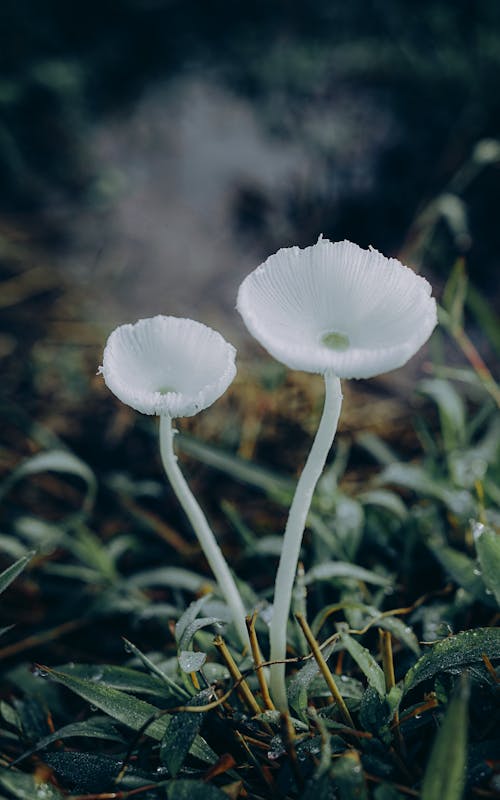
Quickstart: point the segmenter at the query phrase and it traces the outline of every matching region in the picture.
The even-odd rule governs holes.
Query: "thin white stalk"
[[[334,439],[340,414],[342,399],[340,380],[336,375],[327,372],[324,376],[326,393],[322,417],[310,452],[298,482],[290,509],[284,536],[280,560],[276,578],[272,619],[270,626],[270,661],[283,662],[286,656],[287,624],[290,611],[292,592],[295,579],[301,544],[307,516],[317,482],[323,470],[327,456]],[[288,706],[285,679],[285,663],[277,663],[270,666],[270,691],[274,702],[281,711],[288,711]]]
[[[174,432],[172,428],[171,419],[168,415],[161,415],[160,420],[160,451],[164,468],[171,485],[195,532],[207,560],[215,577],[221,592],[232,614],[234,623],[243,646],[249,648],[250,644],[245,619],[245,611],[242,600],[226,561],[203,512],[191,491],[178,465],[173,445]]]

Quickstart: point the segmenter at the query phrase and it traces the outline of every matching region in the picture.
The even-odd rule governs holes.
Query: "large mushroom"
[[[316,484],[321,474],[335,435],[341,408],[342,396],[340,378],[367,378],[402,366],[414,355],[429,337],[437,322],[436,304],[428,282],[395,259],[385,257],[373,249],[365,250],[348,241],[333,243],[321,237],[315,245],[302,249],[295,247],[279,250],[245,278],[239,289],[237,307],[249,331],[275,358],[291,368],[324,375],[326,392],[323,414],[309,455],[298,482],[287,521],[276,580],[272,618],[270,623],[271,691],[274,702],[283,712],[288,708],[285,679],[286,633],[293,587],[306,519]]]

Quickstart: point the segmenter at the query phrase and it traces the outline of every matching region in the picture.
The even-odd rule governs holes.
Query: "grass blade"
[[[422,787],[421,800],[461,800],[463,795],[466,771],[467,745],[467,712],[469,693],[468,681],[463,675],[456,692],[450,702],[443,722],[437,734],[427,766]]]
[[[7,588],[23,570],[35,553],[31,552],[30,553],[22,557],[5,570],[0,575],[0,594],[7,589]]]

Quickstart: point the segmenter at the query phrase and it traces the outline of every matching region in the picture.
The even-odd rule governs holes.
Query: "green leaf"
[[[68,783],[74,793],[100,793],[116,789],[116,779],[123,769],[123,761],[117,757],[97,752],[87,752],[52,750],[44,754],[43,761],[50,766],[66,785]],[[126,770],[120,781],[120,789],[139,787],[154,782],[156,776],[134,766],[128,765]],[[33,800],[37,800],[36,794]],[[117,792],[119,798],[121,793]]]
[[[34,775],[28,774],[12,769],[0,768],[0,785],[14,796],[18,800],[64,800],[64,796],[52,783],[46,782],[41,783],[37,782]]]
[[[487,591],[491,593],[496,599],[497,603],[500,605],[500,536],[492,529],[478,522],[474,522],[472,529],[476,550],[481,570],[481,576]]]
[[[476,562],[460,551],[443,544],[440,538],[432,536],[426,541],[434,555],[444,569],[454,581],[472,595],[473,598],[479,600],[488,605],[494,604],[493,599],[487,593]]]
[[[356,444],[364,449],[373,457],[375,461],[384,466],[388,466],[397,461],[398,457],[395,451],[391,449],[383,439],[377,435],[372,433],[363,431],[355,436],[355,440]]]
[[[311,659],[293,676],[288,685],[287,693],[289,702],[293,709],[299,714],[304,715],[307,707],[307,691],[312,682],[319,674],[319,668],[315,660]],[[338,646],[337,642],[331,642],[322,649],[323,658],[327,661],[331,655]]]
[[[433,677],[440,672],[460,672],[465,667],[476,662],[481,662],[484,653],[491,661],[500,658],[500,629],[494,628],[477,628],[479,629],[465,631],[440,641],[433,645],[430,651],[423,655],[407,673],[404,680],[403,693],[405,694],[421,682]]]
[[[18,559],[26,555],[27,551],[27,548],[25,544],[21,543],[17,537],[3,534],[0,534],[0,550],[7,554],[13,558]]]
[[[496,352],[500,357],[500,326],[497,315],[491,306],[474,285],[470,284],[468,288],[467,299],[467,304],[480,326],[482,331],[487,335]]]
[[[5,570],[0,575],[0,594],[5,591],[8,587],[23,570],[35,553],[31,552],[30,553],[22,557]]]
[[[227,800],[227,795],[216,787],[199,780],[187,779],[183,780],[173,780],[168,783],[167,790],[167,796],[168,800]]]
[[[434,498],[440,501],[453,513],[461,516],[473,513],[474,503],[469,491],[451,489],[448,485],[430,475],[424,468],[411,464],[397,462],[390,465],[384,469],[377,479],[377,484],[391,484],[412,490],[420,495]]]
[[[318,564],[306,573],[304,577],[304,582],[306,586],[318,581],[329,580],[333,578],[351,578],[355,580],[381,586],[387,586],[390,582],[388,578],[350,563],[335,561],[329,561]]]
[[[433,399],[438,406],[443,442],[447,451],[465,446],[465,428],[466,416],[464,402],[452,384],[444,379],[436,378],[421,381],[418,386],[419,390]]]
[[[82,479],[86,485],[86,495],[82,509],[88,513],[92,508],[97,489],[97,482],[94,474],[87,464],[69,451],[61,450],[46,451],[31,457],[22,463],[4,482],[0,490],[0,502],[15,483],[24,478],[41,472],[50,471],[74,475]]]
[[[64,538],[64,544],[84,565],[97,572],[98,576],[112,583],[116,581],[118,576],[115,564],[108,550],[104,544],[101,538],[84,526],[80,525],[77,530],[73,531]]]
[[[364,506],[371,505],[385,509],[401,520],[405,519],[408,515],[408,511],[402,499],[396,493],[383,489],[373,489],[368,491],[358,494],[358,499]]]
[[[123,743],[123,737],[119,735],[116,729],[107,717],[93,717],[88,720],[81,722],[71,723],[58,729],[55,733],[46,736],[38,741],[35,746],[26,751],[12,763],[15,765],[35,753],[46,748],[51,744],[60,740],[75,737],[92,738],[96,739],[113,741]]]
[[[117,690],[104,686],[97,683],[44,667],[44,671],[54,680],[71,690],[91,704],[128,727],[136,731],[140,731],[147,722],[151,721],[144,733],[161,742],[170,722],[170,718],[167,714],[155,719],[160,709],[148,703]],[[217,756],[202,739],[198,738],[193,745],[192,752],[195,756],[206,763],[212,764],[217,760]]]
[[[215,585],[214,581],[207,577],[182,568],[172,567],[162,567],[144,571],[131,576],[127,579],[129,586],[140,588],[152,586],[166,586],[170,588],[177,588],[196,593],[203,588],[214,589]]]
[[[443,305],[449,316],[449,323],[453,330],[459,330],[463,325],[463,310],[467,292],[467,284],[468,282],[463,258],[459,258],[454,265],[444,289],[442,299]]]
[[[467,711],[469,695],[468,683],[463,676],[453,697],[450,702],[443,722],[437,734],[426,769],[422,786],[421,800],[461,800],[463,795],[466,773],[467,745]]]
[[[418,639],[410,626],[396,616],[388,615],[376,620],[376,626],[392,633],[394,637],[403,643],[419,657],[421,653],[421,650]]]
[[[383,699],[372,686],[368,686],[362,698],[359,711],[359,721],[362,729],[375,734],[376,736],[387,744],[390,742],[392,737],[389,731],[389,724],[392,720],[394,716],[394,712],[384,696]]]
[[[342,631],[340,638],[340,643],[349,653],[366,677],[370,686],[374,688],[382,698],[386,695],[385,677],[383,672],[369,651],[357,642],[353,637]]]
[[[336,787],[338,800],[368,800],[368,793],[359,754],[354,750],[347,752],[335,760],[331,772],[331,776]]]
[[[205,595],[192,602],[178,620],[175,626],[175,636],[178,647],[184,649],[184,644],[183,639],[186,632],[198,615],[210,597],[210,595]]]
[[[183,699],[190,696],[181,686],[177,685],[171,677],[163,672],[157,665],[153,663],[149,657],[145,654],[131,642],[124,637],[125,648],[127,651],[136,656],[145,667],[168,687],[168,694],[172,694],[177,697]],[[165,686],[163,690],[163,696],[165,693]]]
[[[179,666],[182,671],[188,674],[194,672],[199,671],[205,663],[207,658],[207,654],[203,652],[197,652],[190,650],[180,650],[178,656]]]
[[[161,744],[160,755],[161,760],[167,767],[173,777],[177,776],[185,761],[196,737],[199,732],[205,716],[204,712],[191,712],[181,711],[172,716]],[[213,696],[213,690],[205,689],[190,700],[189,704],[194,706],[207,704]]]
[[[0,713],[3,718],[6,722],[17,730],[21,731],[22,727],[20,717],[17,709],[16,709],[4,700],[0,700]]]
[[[57,666],[57,669],[71,677],[82,679],[98,685],[105,686],[127,692],[131,692],[161,697],[165,697],[168,693],[164,681],[159,678],[129,667],[109,665],[91,665],[74,663]]]
[[[260,489],[275,498],[283,498],[285,503],[292,497],[295,487],[295,481],[278,475],[269,470],[240,458],[229,454],[223,450],[203,443],[183,433],[176,436],[176,444],[179,450],[196,458],[203,463],[227,474],[233,479]]]
[[[186,650],[189,646],[193,638],[197,632],[211,626],[216,625],[216,626],[223,622],[219,617],[209,616],[211,617],[201,617],[194,620],[190,623],[188,627],[184,629],[183,633],[179,641],[179,649]]]
[[[356,560],[356,554],[363,534],[364,522],[364,510],[362,504],[358,501],[339,491],[335,494],[333,519],[331,524],[335,533],[335,539],[341,544],[343,552],[347,561],[351,562]]]

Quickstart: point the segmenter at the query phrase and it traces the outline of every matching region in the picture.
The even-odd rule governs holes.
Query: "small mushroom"
[[[186,416],[192,416],[209,406],[225,392],[236,374],[235,360],[236,350],[220,334],[203,324],[189,319],[158,315],[116,328],[110,335],[104,350],[103,365],[100,370],[108,387],[122,402],[143,413],[160,416],[160,448],[163,465],[173,489],[191,523],[221,591],[231,612],[240,640],[245,647],[249,644],[244,607],[233,577],[203,511],[194,497],[179,468],[173,445],[174,432],[171,419]]]
[[[299,480],[289,513],[276,580],[273,611],[270,628],[271,665],[271,692],[275,703],[282,711],[288,708],[285,681],[286,631],[297,565],[305,523],[316,484],[321,474],[336,432],[342,401],[340,378],[367,378],[402,366],[413,356],[429,337],[437,322],[436,304],[428,282],[395,259],[385,257],[373,249],[365,250],[348,241],[333,243],[321,237],[315,245],[302,249],[294,247],[279,250],[245,278],[238,292],[237,308],[250,332],[275,358],[291,368],[324,375],[326,389],[324,410],[313,445]]]

